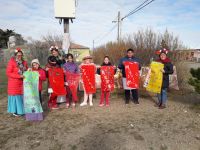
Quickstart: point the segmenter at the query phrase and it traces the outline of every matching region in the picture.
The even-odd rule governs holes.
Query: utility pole
[[[116,23],[117,23],[118,26],[117,31],[117,38],[118,44],[120,42],[121,38],[121,21],[122,23],[120,11],[118,11],[118,13],[117,20],[111,22]]]
[[[94,39],[93,41],[93,52],[94,50]]]

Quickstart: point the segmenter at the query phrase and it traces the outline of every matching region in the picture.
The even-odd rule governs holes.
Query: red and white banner
[[[65,73],[66,77],[66,80],[68,84],[70,90],[72,94],[73,100],[76,101],[78,100],[77,94],[77,90],[79,83],[80,78],[80,74],[68,72]]]
[[[102,91],[113,91],[114,89],[114,67],[112,66],[101,66],[100,70],[101,78],[101,87]]]
[[[50,68],[48,71],[48,75],[50,87],[53,89],[53,93],[55,93],[57,95],[65,95],[67,94],[66,89],[64,85],[64,73],[63,69],[59,68]]]
[[[85,65],[81,65],[81,67],[82,77],[84,88],[87,94],[92,94],[96,92],[95,79],[96,68],[94,64],[83,64]]]
[[[124,62],[126,77],[126,81],[127,87],[132,88],[138,89],[139,87],[139,64],[136,62],[132,62],[126,61]]]

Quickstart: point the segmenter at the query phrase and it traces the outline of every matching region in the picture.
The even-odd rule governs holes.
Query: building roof
[[[84,46],[74,43],[70,43],[70,49],[89,49],[89,47]]]

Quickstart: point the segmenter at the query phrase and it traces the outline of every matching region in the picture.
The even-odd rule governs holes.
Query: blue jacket
[[[129,58],[128,56],[124,56],[126,57],[121,58],[119,62],[118,68],[123,71],[122,72],[123,77],[126,77],[124,64],[122,64],[126,61],[134,62],[138,62],[139,66],[139,70],[141,70],[141,63],[140,59],[136,57],[133,57]]]

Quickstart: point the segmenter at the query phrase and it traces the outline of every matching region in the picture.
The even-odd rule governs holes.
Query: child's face
[[[109,63],[109,59],[107,58],[105,58],[104,61],[105,64],[108,64]]]
[[[37,63],[33,63],[32,65],[33,69],[38,70],[39,66],[39,64]]]
[[[91,63],[91,59],[86,59],[85,62],[86,64],[90,64]]]
[[[57,57],[59,55],[58,52],[59,51],[53,50],[51,52],[53,56]]]
[[[70,55],[67,59],[68,62],[73,62],[73,59]]]
[[[161,60],[165,60],[167,56],[166,55],[165,53],[161,53],[160,58]]]

